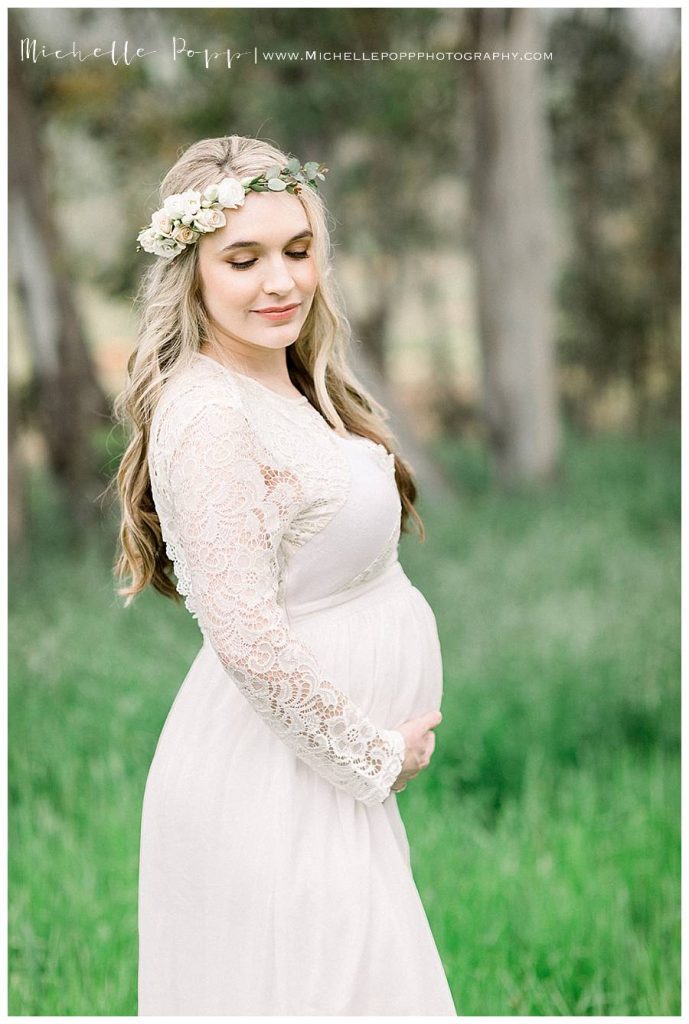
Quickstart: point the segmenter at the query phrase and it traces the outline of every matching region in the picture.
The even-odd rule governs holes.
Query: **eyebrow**
[[[221,255],[230,250],[237,249],[237,248],[260,247],[261,243],[254,241],[237,241],[227,245],[218,251],[218,255]],[[288,240],[285,244],[288,245],[295,241],[306,238],[312,238],[314,233],[310,230],[304,230]]]

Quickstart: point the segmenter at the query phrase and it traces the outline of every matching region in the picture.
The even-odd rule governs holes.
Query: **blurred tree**
[[[13,281],[24,309],[27,340],[30,346],[34,397],[32,414],[45,442],[51,468],[60,485],[74,524],[79,527],[94,520],[98,512],[93,502],[102,483],[91,439],[92,431],[110,416],[107,401],[96,377],[72,293],[72,283],[53,218],[52,197],[46,185],[45,155],[40,136],[39,122],[18,56],[22,29],[13,10],[9,14],[9,43],[15,59],[9,61],[9,183],[12,229],[9,235]],[[15,438],[12,443],[14,501],[18,502],[22,483]],[[17,407],[15,402],[10,403],[10,413]]]
[[[350,63],[335,61],[326,65],[319,61],[264,61],[250,68],[210,66],[197,58],[181,61],[164,73],[160,62],[144,61],[127,69],[103,66],[87,72],[76,64],[54,70],[44,93],[44,108],[63,123],[73,123],[98,137],[116,170],[126,200],[122,218],[130,223],[126,248],[100,279],[114,291],[131,296],[136,287],[137,267],[131,240],[144,222],[144,211],[155,191],[155,182],[183,148],[199,138],[231,133],[263,136],[300,155],[311,153],[337,171],[328,182],[328,202],[344,249],[367,264],[361,308],[351,316],[355,336],[364,342],[355,352],[360,371],[392,414],[392,425],[413,460],[419,480],[431,501],[450,495],[450,483],[406,418],[387,380],[385,352],[389,313],[397,285],[396,258],[402,247],[430,243],[438,228],[427,221],[423,197],[430,170],[453,152],[442,122],[441,98],[451,109],[450,91],[438,89],[433,68],[419,67],[412,72],[418,86],[415,96],[402,103],[407,69],[380,62],[354,69]],[[190,22],[176,10],[127,10],[126,36],[145,38],[149,47],[168,45],[173,35],[199,47],[203,41],[252,55],[257,39],[263,51],[304,51],[304,16],[302,11],[276,10],[261,11],[200,9]],[[334,52],[350,51],[355,47],[380,50],[401,48],[432,27],[437,14],[422,11],[398,12],[391,20],[383,12],[322,10],[314,43]],[[88,20],[85,12],[74,11],[75,23],[82,31]],[[223,75],[233,88],[210,88]],[[176,103],[169,105],[169,88],[174,87]]]
[[[626,12],[575,12],[553,15],[549,46],[558,56],[541,83],[539,66],[504,62],[298,60],[285,55],[308,48],[329,53],[541,48],[536,36],[518,42],[534,12],[438,9],[319,9],[317,18],[302,9],[236,9],[92,8],[60,10],[61,39],[76,36],[88,47],[116,37],[159,50],[157,56],[114,68],[110,62],[45,61],[32,67],[31,92],[62,158],[54,169],[65,243],[76,275],[130,301],[143,263],[134,254],[133,239],[153,208],[160,177],[185,146],[205,136],[235,133],[266,137],[301,155],[314,154],[334,169],[326,185],[336,251],[364,270],[349,308],[361,367],[386,407],[396,406],[388,375],[393,311],[411,284],[431,323],[443,293],[423,277],[423,258],[439,265],[447,251],[472,252],[479,264],[479,329],[485,357],[483,410],[488,432],[506,480],[512,473],[547,472],[548,449],[556,449],[552,355],[543,338],[553,332],[545,236],[550,228],[542,158],[546,152],[539,89],[547,83],[562,198],[572,204],[573,257],[561,278],[561,353],[567,367],[586,370],[590,385],[579,401],[584,411],[605,379],[636,376],[649,403],[659,368],[673,381],[679,353],[671,337],[677,322],[678,265],[677,261],[678,63],[663,65],[655,83],[649,69],[618,82]],[[230,71],[219,61],[206,68],[200,56],[170,60],[173,34],[192,46],[245,53]],[[107,231],[95,230],[92,249],[75,229],[71,248],[70,210],[85,198],[107,221]],[[77,195],[69,150],[81,140],[98,156],[98,171]],[[448,407],[460,392],[440,356],[427,404]],[[441,475],[420,441],[416,468],[431,497],[441,492]],[[435,419],[461,431],[469,411],[463,407]],[[457,86],[458,72],[472,67],[477,75],[474,92]],[[486,209],[465,198],[463,184],[471,180]],[[253,59],[253,48],[284,53],[282,60]],[[421,270],[416,281],[402,272],[418,258]],[[636,356],[640,336],[650,359]],[[39,25],[42,12],[22,11]],[[392,414],[397,433],[405,416]],[[618,147],[620,132],[631,140]]]
[[[8,445],[8,541],[10,550],[14,552],[23,549],[27,532],[26,516],[27,512],[25,491],[26,483],[20,448],[20,405],[16,390],[10,386],[8,393],[8,422],[11,427]]]
[[[483,362],[483,411],[500,483],[507,485],[551,480],[558,470],[559,434],[554,351],[553,229],[548,188],[547,142],[540,65],[534,61],[479,61],[474,62],[475,154],[473,174],[479,322]],[[542,51],[544,41],[540,13],[529,9],[482,9],[472,12],[476,52]]]
[[[578,369],[578,387],[566,394],[568,413],[582,426],[596,425],[595,408],[620,381],[628,390],[631,415],[638,428],[649,422],[657,410],[676,415],[679,410],[680,202],[680,94],[679,15],[677,11],[677,45],[655,56],[641,51],[624,9],[568,11],[552,24],[550,43],[560,57],[551,71],[550,107],[556,164],[567,200],[571,252],[559,286],[561,307],[560,356],[565,367]]]

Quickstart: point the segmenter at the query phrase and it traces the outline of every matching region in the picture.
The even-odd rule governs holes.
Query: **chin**
[[[284,335],[281,337],[276,335],[255,339],[254,344],[261,347],[275,349],[280,349],[287,348],[297,340],[298,334],[294,337],[285,337]]]

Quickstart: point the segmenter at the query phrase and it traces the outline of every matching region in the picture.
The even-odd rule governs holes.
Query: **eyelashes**
[[[240,270],[248,268],[256,263],[256,258],[247,261],[239,262],[227,261],[230,266],[237,270]],[[309,252],[305,251],[301,251],[299,252],[293,252],[286,254],[294,259],[302,260],[310,258]]]

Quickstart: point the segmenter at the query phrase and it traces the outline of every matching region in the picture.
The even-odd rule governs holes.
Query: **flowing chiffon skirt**
[[[204,642],[170,709],[149,770],[142,813],[139,886],[139,1015],[457,1015],[444,970],[411,870],[410,850],[394,792],[381,804],[367,806],[323,779],[295,756],[257,715],[222,666],[209,642]],[[342,594],[287,609],[291,628],[312,648],[326,677],[358,703],[378,727],[393,728],[412,717],[440,707],[442,692],[441,654],[433,611],[396,562],[378,577]]]

